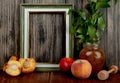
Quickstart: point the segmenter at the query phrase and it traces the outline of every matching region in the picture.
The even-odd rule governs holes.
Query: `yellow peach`
[[[35,59],[31,58],[27,58],[27,59],[20,58],[19,60],[22,65],[22,73],[29,73],[34,71],[36,67],[36,63]]]
[[[22,65],[17,61],[13,60],[11,60],[6,63],[4,68],[2,69],[9,75],[14,76],[18,76],[21,72]]]

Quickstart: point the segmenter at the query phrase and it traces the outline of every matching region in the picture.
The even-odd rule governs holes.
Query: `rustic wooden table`
[[[5,72],[1,71],[0,72],[0,83],[120,83],[120,72],[116,73],[118,74],[113,75],[111,74],[108,80],[102,81],[101,81],[96,78],[91,76],[90,78],[84,80],[78,79],[71,75],[72,74],[67,74],[60,72],[37,72],[26,74],[22,74],[16,77],[12,77],[6,74]]]

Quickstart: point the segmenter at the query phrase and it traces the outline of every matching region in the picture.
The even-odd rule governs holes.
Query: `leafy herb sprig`
[[[97,42],[101,39],[101,32],[103,32],[104,31],[106,26],[103,16],[103,12],[101,12],[101,9],[110,7],[110,6],[109,2],[112,0],[87,0],[87,2],[85,6],[85,9],[81,9],[75,10],[77,9],[71,9],[69,12],[69,14],[72,14],[72,25],[71,32],[74,34],[75,38],[79,40],[79,42],[83,43],[88,42],[92,43]],[[117,0],[113,0],[115,4],[119,1]]]

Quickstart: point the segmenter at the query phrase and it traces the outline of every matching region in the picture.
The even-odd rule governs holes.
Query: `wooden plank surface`
[[[0,69],[2,66],[6,61],[9,57],[11,55],[15,54],[17,55],[19,51],[19,42],[17,41],[21,41],[19,39],[19,7],[20,1],[18,0],[8,0],[10,1],[6,0],[1,0],[0,3],[0,49],[1,47],[0,52],[0,61],[1,65],[0,63]]]
[[[106,15],[107,19],[107,28],[106,35],[106,39],[105,39],[107,43],[105,48],[106,50],[106,55],[107,55],[106,59],[107,65],[113,65],[111,64],[120,65],[118,64],[120,60],[119,57],[118,59],[120,51],[119,48],[119,41],[118,41],[120,37],[119,32],[120,34],[119,30],[119,26],[118,25],[120,24],[119,21],[120,18],[119,17],[120,14],[118,10],[119,8],[119,4],[116,5],[116,6],[112,3],[114,2],[109,3],[112,4],[110,5],[114,7],[112,7],[107,9],[107,17]]]
[[[38,62],[43,62],[58,63],[61,57],[65,57],[65,31],[66,33],[64,18],[64,13],[38,13],[34,14],[30,14],[30,26],[31,24],[30,29],[30,38],[31,36],[30,41],[30,57],[34,57],[37,61]]]
[[[96,77],[92,77],[92,76],[87,79],[83,79],[83,80],[77,78],[73,76],[69,73],[66,74],[61,72],[37,72],[26,74],[22,74],[18,76],[14,77],[8,75],[4,72],[0,71],[0,83],[119,83],[120,81],[120,72],[119,72],[116,74],[111,74],[109,78],[109,79],[102,81],[98,80],[98,78]]]
[[[73,4],[74,8],[79,9],[84,7],[85,1],[85,0],[81,1],[83,0],[0,0],[0,64],[1,62],[0,67],[1,69],[3,65],[8,59],[11,55],[16,54],[18,56],[19,56],[20,48],[20,28],[20,4],[24,3],[39,4],[64,4],[69,3]],[[112,1],[111,3],[112,7],[105,10],[103,10],[104,14],[104,17],[107,24],[105,33],[104,34],[100,44],[101,44],[101,47],[105,50],[106,56],[106,66],[108,66],[112,64],[118,65],[120,70],[120,67],[120,32],[120,21],[120,2],[115,6]],[[34,21],[32,26],[38,27],[40,24],[38,22],[39,18],[36,18],[39,16],[34,15],[33,14],[34,18],[30,17],[33,19],[38,19]],[[37,56],[38,53],[39,55],[39,51],[33,48],[31,48],[35,50],[32,50],[31,52],[31,56]],[[37,34],[38,36],[38,32],[34,32],[30,34],[34,36],[36,37]],[[53,40],[55,39],[52,36]],[[35,42],[38,43],[38,41]],[[55,63],[57,61],[56,59]],[[34,27],[33,29],[35,29]],[[76,54],[75,56],[77,56]]]

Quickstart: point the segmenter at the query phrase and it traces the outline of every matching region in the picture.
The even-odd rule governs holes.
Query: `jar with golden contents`
[[[99,71],[103,69],[105,62],[105,54],[102,48],[99,47],[97,43],[92,44],[90,43],[86,43],[84,46],[84,47],[80,52],[79,58],[81,59],[85,59],[89,61],[91,63],[92,67],[92,72],[93,74],[97,74]]]

